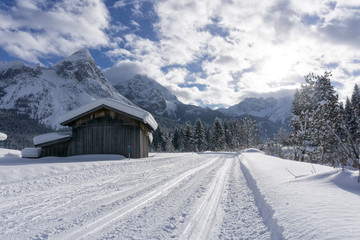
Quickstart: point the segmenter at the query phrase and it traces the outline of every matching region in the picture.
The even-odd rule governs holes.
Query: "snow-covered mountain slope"
[[[198,106],[184,104],[177,99],[178,98],[166,88],[154,80],[144,75],[137,75],[123,82],[118,83],[115,87],[121,94],[148,111],[157,116],[163,118],[157,120],[161,123],[162,119],[166,119],[162,122],[166,125],[169,125],[169,119],[184,122],[188,121],[193,122],[198,118],[205,122],[212,124],[216,117],[224,118],[224,116],[221,112],[207,108],[203,108]]]
[[[150,78],[145,75],[137,75],[125,81],[123,81],[114,86],[118,91],[120,93],[137,104],[141,107],[155,114],[160,115],[174,116],[177,109],[177,105],[182,104],[177,98],[174,94],[173,94],[166,88],[154,80]]]
[[[28,114],[31,118],[38,119],[43,123],[54,128],[59,128],[59,117],[71,110],[80,106],[88,103],[93,100],[101,98],[112,98],[129,104],[133,104],[116,91],[110,83],[106,79],[87,49],[82,49],[48,68],[39,66],[29,66],[20,61],[10,62],[0,62],[0,108],[8,109],[13,108],[19,112]]]
[[[242,101],[238,104],[230,107],[226,109],[218,109],[222,112],[227,115],[236,116],[248,115],[257,117],[261,117],[269,120],[273,122],[279,122],[284,123],[290,119],[292,115],[291,108],[292,110],[292,104],[293,96],[288,96],[286,97],[275,98],[273,97],[265,98],[259,97],[261,98],[247,98]]]
[[[166,88],[154,80],[144,75],[137,75],[123,82],[118,83],[115,87],[120,93],[143,108],[158,116],[165,117],[169,117],[173,119],[185,121],[192,121],[197,118],[201,118],[203,121],[211,123],[215,117],[236,117],[248,115],[268,120],[272,122],[284,124],[291,118],[292,114],[291,115],[292,96],[277,98],[272,97],[268,98],[247,98],[238,104],[225,109],[213,110],[192,105],[187,105],[179,101],[175,95],[173,94]]]

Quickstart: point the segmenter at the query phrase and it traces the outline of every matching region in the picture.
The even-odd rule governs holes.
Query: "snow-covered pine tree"
[[[185,134],[184,145],[185,151],[193,151],[194,149],[194,135],[193,131],[192,126],[188,121],[185,126]]]
[[[163,136],[162,129],[159,125],[158,128],[154,131],[153,136],[153,138],[152,147],[154,151],[162,151],[162,146],[164,141]]]
[[[181,129],[175,128],[172,140],[172,144],[175,150],[178,151],[183,151],[184,147],[183,140],[182,136]]]
[[[256,147],[260,142],[260,140],[258,124],[255,119],[249,118],[245,118],[242,122],[242,131],[245,147],[246,148],[252,147]]]
[[[315,102],[315,107],[313,113],[313,126],[312,137],[315,141],[318,150],[317,154],[319,154],[318,159],[319,160],[324,163],[329,163],[335,166],[338,153],[339,149],[339,143],[335,135],[340,129],[339,121],[342,117],[339,117],[340,109],[337,95],[330,81],[331,73],[327,72],[322,76],[311,76],[315,82],[314,98]]]
[[[344,111],[345,118],[346,128],[348,131],[352,139],[352,140],[356,141],[358,127],[356,119],[355,112],[353,106],[350,101],[349,98],[347,98],[345,106],[345,113]]]
[[[220,151],[225,149],[225,136],[223,127],[220,119],[218,118],[216,118],[214,122],[213,128],[213,132],[212,141],[213,150],[218,151]]]
[[[357,84],[355,84],[353,92],[351,98],[351,103],[354,113],[355,116],[355,120],[357,124],[357,129],[354,138],[355,138],[357,143],[360,143],[360,92],[359,88]]]
[[[348,149],[344,143],[346,142],[346,131],[344,122],[343,109],[339,106],[338,98],[330,81],[331,73],[325,72],[324,76],[316,76],[310,73],[305,79],[307,84],[303,86],[295,95],[293,103],[293,117],[292,126],[294,130],[292,136],[294,144],[298,145],[295,158],[297,160],[316,162],[320,162],[328,164],[336,165],[344,162],[344,151],[348,153]]]
[[[197,150],[198,151],[204,151],[206,147],[205,138],[205,132],[203,124],[201,120],[199,119],[198,118],[195,124],[194,135],[194,141],[195,147]]]
[[[226,120],[228,121],[224,121],[224,127],[226,144],[229,150],[235,150],[241,147],[242,135],[241,131],[242,129],[241,125],[238,120]]]

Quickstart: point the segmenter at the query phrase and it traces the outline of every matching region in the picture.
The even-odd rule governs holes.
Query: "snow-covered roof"
[[[7,135],[3,133],[0,132],[0,141],[3,141],[7,139]]]
[[[53,132],[51,133],[44,134],[37,136],[36,135],[33,139],[33,142],[35,146],[46,143],[60,140],[64,140],[71,137],[71,133],[67,132]]]
[[[21,150],[21,154],[22,158],[39,158],[41,154],[41,148],[23,148],[25,149]]]
[[[105,107],[118,112],[125,114],[143,121],[144,123],[148,125],[155,131],[158,125],[158,124],[150,113],[140,108],[126,104],[122,102],[117,101],[113,99],[105,98],[93,101],[86,105],[84,105],[67,113],[60,118],[60,124],[65,125],[95,110]]]

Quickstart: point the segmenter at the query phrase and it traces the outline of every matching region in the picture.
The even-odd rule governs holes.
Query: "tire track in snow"
[[[86,239],[100,231],[121,218],[145,205],[152,200],[165,194],[171,189],[185,179],[199,171],[213,164],[218,158],[215,158],[210,161],[204,163],[183,173],[171,180],[157,187],[151,191],[142,196],[138,197],[127,203],[120,208],[113,211],[91,222],[85,223],[79,228],[67,234],[59,234],[56,239]]]
[[[226,159],[224,165],[220,168],[211,184],[208,188],[202,201],[198,207],[198,209],[195,213],[183,232],[180,239],[207,239],[208,235],[211,230],[213,223],[223,190],[225,183],[226,177],[232,164],[233,159]]]

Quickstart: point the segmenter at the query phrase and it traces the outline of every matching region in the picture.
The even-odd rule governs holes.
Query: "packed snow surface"
[[[151,154],[149,158],[130,160],[118,155],[87,155],[64,158],[52,157],[38,159],[0,158],[0,239],[6,239],[356,239],[359,235],[360,188],[356,180],[356,173],[351,171],[341,172],[333,168],[283,160],[267,156],[255,149],[238,153],[177,153]]]

